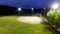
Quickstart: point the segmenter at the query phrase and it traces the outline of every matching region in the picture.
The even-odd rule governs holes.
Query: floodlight
[[[33,10],[34,10],[34,8],[30,8]]]
[[[52,10],[53,9],[55,10],[59,8],[59,4],[58,3],[54,3],[52,6]]]
[[[23,9],[19,8],[16,10],[20,11]]]

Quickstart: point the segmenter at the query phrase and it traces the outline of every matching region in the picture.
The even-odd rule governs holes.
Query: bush
[[[47,18],[50,24],[54,26],[54,27],[58,29],[60,26],[60,9],[59,9],[55,11],[51,10],[47,13]]]

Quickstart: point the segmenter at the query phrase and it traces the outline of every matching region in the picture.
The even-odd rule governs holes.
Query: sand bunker
[[[41,24],[42,20],[42,18],[35,16],[21,16],[23,17],[19,17],[18,20],[20,22],[28,23],[33,24]]]

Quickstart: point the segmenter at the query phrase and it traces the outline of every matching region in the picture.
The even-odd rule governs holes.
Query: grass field
[[[50,30],[49,30],[47,25],[41,24],[28,24],[16,21],[18,20],[16,19],[20,16],[1,16],[0,19],[0,34],[52,34],[54,33]]]

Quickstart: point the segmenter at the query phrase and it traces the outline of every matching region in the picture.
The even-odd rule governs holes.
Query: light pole
[[[20,15],[22,10],[21,8],[17,8],[18,15]]]
[[[44,17],[45,15],[45,9],[47,8],[44,8]]]
[[[34,8],[31,8],[32,12],[32,17],[33,15]]]

